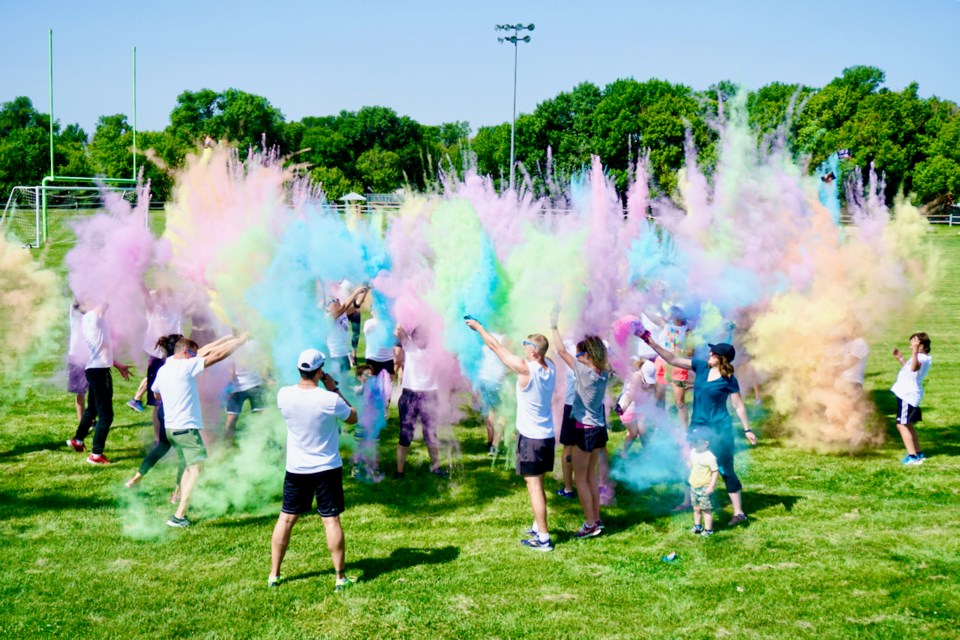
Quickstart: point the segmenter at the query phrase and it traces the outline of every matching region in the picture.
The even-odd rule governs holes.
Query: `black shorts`
[[[314,496],[317,502],[317,511],[323,517],[335,517],[345,510],[342,467],[332,469],[310,474],[301,474],[286,472],[283,490],[282,512],[288,514],[299,515],[307,513],[312,509]]]
[[[520,434],[518,439],[516,453],[516,469],[517,475],[526,476],[539,476],[552,471],[554,466],[555,438],[541,439],[532,439]]]
[[[421,422],[424,442],[430,447],[437,447],[437,406],[438,400],[437,391],[421,392],[404,389],[401,394],[398,404],[400,423],[399,446],[409,447],[413,439],[417,422]]]
[[[366,364],[370,366],[373,372],[373,376],[377,376],[382,371],[386,370],[391,376],[395,376],[395,370],[394,361],[392,360],[386,361],[366,360]]]
[[[897,400],[897,423],[905,425],[914,424],[922,421],[922,413],[920,407],[909,405],[898,397]]]
[[[576,446],[586,452],[591,452],[598,449],[601,449],[606,446],[608,439],[607,429],[603,427],[586,426],[578,423],[576,428],[577,436],[577,441]]]
[[[577,444],[577,438],[576,421],[571,417],[572,409],[572,405],[564,404],[563,417],[559,441],[563,446],[573,446]]]
[[[159,358],[151,356],[148,363],[147,376],[147,387],[146,398],[148,406],[157,406],[157,401],[151,388],[155,380],[159,370],[165,362],[165,358]]]

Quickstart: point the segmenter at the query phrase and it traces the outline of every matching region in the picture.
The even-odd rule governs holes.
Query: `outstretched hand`
[[[557,328],[558,324],[561,307],[559,303],[555,303],[550,313],[550,324],[551,328]]]
[[[482,325],[480,322],[476,320],[471,318],[465,320],[465,324],[471,329],[478,332]]]
[[[752,445],[756,445],[757,443],[757,438],[754,432],[750,431],[745,433],[745,436],[748,442]]]
[[[115,367],[118,371],[124,380],[128,380],[130,376],[130,366],[117,363],[116,362]]]
[[[892,354],[895,358],[899,359],[901,357],[901,353],[899,349],[898,348],[894,348]]]

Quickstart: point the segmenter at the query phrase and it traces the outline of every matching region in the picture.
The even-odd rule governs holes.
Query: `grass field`
[[[671,513],[679,486],[634,493],[620,489],[616,507],[605,510],[606,534],[580,542],[571,536],[582,521],[578,503],[550,496],[549,509],[557,547],[552,554],[529,553],[517,544],[531,517],[522,481],[485,457],[485,436],[475,420],[457,428],[464,455],[449,482],[429,475],[423,445],[414,444],[408,476],[400,486],[389,479],[375,486],[346,481],[347,511],[342,518],[347,540],[348,575],[360,579],[353,589],[336,595],[319,517],[305,517],[296,528],[284,568],[287,584],[268,591],[269,543],[280,501],[261,511],[204,519],[188,530],[164,531],[159,539],[143,540],[123,536],[124,481],[140,462],[150,430],[147,418],[121,406],[137,382],[116,384],[117,416],[106,450],[115,465],[94,469],[62,444],[75,428],[72,403],[64,393],[38,385],[24,401],[3,406],[0,424],[0,638],[370,638],[387,637],[468,638],[807,637],[830,638],[956,638],[960,609],[960,356],[960,236],[945,228],[930,235],[944,255],[938,302],[918,329],[932,334],[934,363],[927,385],[921,438],[929,459],[922,467],[901,466],[902,448],[891,421],[887,446],[855,456],[819,455],[792,449],[762,435],[760,446],[737,457],[750,524],[704,540],[690,536],[691,515]],[[893,336],[872,348],[867,381],[883,413],[893,414],[886,391],[897,371],[888,351],[907,337]],[[148,518],[161,524],[171,512],[168,497],[176,466],[166,459],[143,483]],[[391,468],[397,427],[394,416],[383,438],[383,468]],[[38,255],[59,270],[69,242]],[[48,377],[58,363],[51,360],[37,370],[37,378]],[[674,550],[680,559],[665,564],[660,557]],[[721,524],[731,516],[724,494]],[[624,434],[616,433],[611,447],[618,447]]]

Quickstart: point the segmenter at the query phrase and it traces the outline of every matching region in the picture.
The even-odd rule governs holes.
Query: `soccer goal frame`
[[[49,28],[48,35],[49,57],[49,104],[50,108],[49,129],[49,149],[50,173],[42,179],[40,187],[41,193],[40,223],[41,237],[42,242],[47,242],[48,236],[48,225],[47,221],[48,207],[47,198],[48,188],[62,189],[65,187],[52,187],[53,182],[63,182],[110,185],[111,184],[137,186],[137,80],[137,51],[134,45],[132,62],[133,74],[133,100],[132,123],[133,142],[131,154],[132,166],[132,178],[126,178],[57,176],[55,171],[54,140],[54,92],[53,71],[54,67],[53,46],[53,30]]]

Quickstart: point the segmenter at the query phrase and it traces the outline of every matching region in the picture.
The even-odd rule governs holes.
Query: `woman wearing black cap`
[[[734,513],[729,525],[736,525],[747,520],[742,508],[741,493],[742,485],[734,470],[733,460],[734,448],[734,438],[732,422],[726,406],[728,396],[743,426],[745,437],[751,445],[756,444],[757,437],[750,429],[738,382],[732,364],[736,354],[733,346],[727,343],[710,344],[710,353],[707,360],[682,358],[652,341],[649,331],[642,331],[640,337],[670,365],[684,369],[691,370],[695,372],[693,408],[690,429],[697,427],[708,429],[712,434],[710,441],[710,449],[717,458],[720,473],[725,483],[732,505]]]

